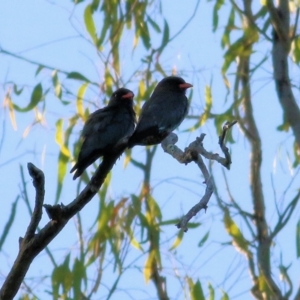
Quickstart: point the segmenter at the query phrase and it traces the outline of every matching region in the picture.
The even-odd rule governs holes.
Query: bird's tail
[[[71,168],[70,173],[73,173],[76,169],[76,171],[73,176],[73,180],[74,180],[80,176],[81,176],[85,169],[86,168],[80,168],[77,163],[72,167],[72,170]]]

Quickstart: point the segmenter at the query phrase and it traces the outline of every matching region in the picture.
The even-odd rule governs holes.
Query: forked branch
[[[65,206],[63,204],[54,206],[48,205],[44,205],[44,188],[45,182],[43,172],[31,163],[28,163],[28,167],[29,173],[33,180],[33,184],[36,191],[36,198],[34,210],[28,227],[25,234],[24,238],[19,238],[19,252],[12,268],[5,280],[0,290],[0,300],[12,300],[18,291],[31,264],[34,259],[57,235],[64,227],[71,218],[77,213],[91,200],[101,187],[107,175],[120,155],[121,155],[124,149],[119,150],[121,151],[115,153],[110,156],[104,157],[102,162],[91,179],[89,183],[78,196],[69,204]],[[42,213],[42,206],[44,206],[51,220],[37,233],[37,227],[41,219]]]
[[[202,134],[183,151],[175,145],[177,143],[178,139],[177,135],[173,133],[169,134],[163,141],[161,145],[165,152],[166,152],[176,159],[178,162],[182,163],[187,164],[193,161],[197,164],[202,173],[204,177],[204,183],[206,184],[206,188],[205,193],[199,202],[189,210],[189,212],[181,218],[179,222],[176,226],[186,232],[188,229],[187,225],[191,218],[193,217],[202,209],[206,210],[209,201],[213,192],[213,183],[210,175],[204,162],[203,161],[202,156],[210,160],[214,160],[221,164],[229,170],[232,162],[230,154],[228,149],[225,145],[225,139],[227,131],[237,122],[235,121],[231,122],[227,122],[223,127],[222,133],[219,138],[219,143],[222,151],[225,157],[221,157],[218,153],[212,153],[206,150],[203,145],[203,141],[205,137],[205,134]]]

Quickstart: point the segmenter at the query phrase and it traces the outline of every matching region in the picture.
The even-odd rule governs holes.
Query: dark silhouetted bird
[[[133,134],[128,141],[128,147],[130,148],[136,145],[151,145],[158,144],[176,128],[180,125],[188,112],[188,100],[185,94],[186,90],[192,86],[191,84],[187,83],[180,77],[171,76],[165,78],[159,82],[148,101],[146,101],[142,108],[141,113],[137,125]]]
[[[107,106],[92,113],[89,117],[83,128],[81,136],[83,142],[79,154],[77,163],[73,167],[70,172],[71,173],[76,170],[73,179],[75,179],[81,175],[87,167],[97,160],[101,156],[112,154],[119,144],[126,143],[128,139],[133,133],[136,121],[135,113],[133,109],[133,99],[134,95],[132,91],[124,88],[120,88],[112,94],[112,95]]]

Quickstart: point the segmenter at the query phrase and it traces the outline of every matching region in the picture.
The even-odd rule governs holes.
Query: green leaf
[[[190,229],[199,228],[197,227],[201,226],[201,222],[189,222],[187,225],[188,228]]]
[[[112,173],[110,172],[109,172],[103,183],[101,188],[98,194],[99,194],[100,199],[100,203],[102,206],[105,202],[106,197],[108,189],[108,188],[110,185],[112,177]]]
[[[233,245],[239,250],[243,253],[247,253],[249,252],[248,245],[249,244],[247,240],[244,237],[238,226],[236,224],[231,217],[228,209],[226,207],[224,210],[224,221],[225,227],[230,236],[233,238]]]
[[[161,45],[159,48],[159,52],[162,52],[164,48],[168,43],[170,39],[170,33],[169,26],[166,20],[164,22],[164,28],[162,40]]]
[[[77,96],[76,106],[78,115],[85,121],[85,116],[83,104],[83,98],[86,90],[89,84],[89,83],[86,82],[79,88]]]
[[[14,107],[14,105],[11,98],[11,93],[8,91],[5,96],[5,100],[4,100],[6,104],[4,105],[7,105],[9,109],[9,116],[11,121],[12,127],[13,125],[14,130],[17,130],[17,126],[15,114]]]
[[[155,68],[158,72],[162,74],[162,76],[165,76],[163,77],[167,76],[164,69],[163,68],[159,62],[156,62],[155,64]]]
[[[208,283],[209,295],[209,296],[208,300],[214,300],[215,296],[215,292],[214,289],[210,283]]]
[[[147,200],[148,205],[149,209],[149,211],[151,218],[157,218],[160,222],[162,218],[162,214],[160,208],[158,204],[152,196],[149,196]]]
[[[291,47],[292,51],[292,55],[293,59],[296,64],[299,64],[300,60],[300,38],[298,35],[293,41]]]
[[[144,22],[142,22],[139,27],[139,32],[142,39],[142,41],[146,49],[149,49],[151,47],[150,38],[148,27],[146,23]]]
[[[71,288],[72,284],[72,273],[70,270],[69,265],[70,253],[66,258],[63,264],[55,268],[53,271],[51,279],[52,279],[52,284],[54,300],[59,298],[59,290],[61,286],[64,296],[66,297]]]
[[[67,133],[64,133],[63,128],[63,121],[64,120],[60,119],[56,122],[56,132],[55,139],[57,143],[60,147],[60,151],[58,159],[58,167],[57,171],[58,177],[58,182],[56,194],[56,199],[55,203],[58,203],[59,199],[62,189],[63,185],[63,181],[66,175],[67,171],[67,166],[71,156],[71,154],[67,146],[68,144],[68,137],[73,128],[74,124],[71,124],[71,125],[66,132]],[[64,136],[67,135],[67,137]]]
[[[105,89],[107,93],[111,95],[113,92],[114,79],[113,78],[109,69],[107,67],[105,70],[104,80],[105,84]]]
[[[229,297],[227,293],[223,291],[222,290],[223,295],[221,299],[222,300],[229,300]]]
[[[163,47],[166,46],[166,45],[168,42],[170,38],[170,33],[169,26],[166,20],[165,19],[164,25],[164,29],[162,43]]]
[[[284,124],[279,125],[276,129],[279,131],[283,131],[288,132],[290,127],[290,124],[287,122],[282,123]]]
[[[57,70],[55,70],[52,75],[52,81],[54,88],[55,95],[60,99],[61,99],[62,95],[62,87],[59,81],[57,73]]]
[[[210,234],[209,230],[200,241],[199,240],[198,247],[202,247],[207,240],[209,236],[209,232]]]
[[[158,24],[149,16],[148,15],[147,20],[152,27],[157,33],[161,33],[161,30]]]
[[[138,213],[141,211],[141,199],[135,195],[133,194],[131,194],[131,198],[132,204],[133,207],[137,214]]]
[[[97,42],[97,48],[100,49],[101,49],[103,43],[106,36],[109,31],[109,27],[111,26],[110,18],[106,17],[104,21],[103,28],[102,28],[100,36]]]
[[[217,133],[218,135],[221,134],[224,123],[225,123],[228,121],[233,121],[234,119],[233,113],[233,109],[234,105],[239,105],[239,103],[237,101],[235,104],[231,106],[228,110],[223,113],[219,115],[215,115],[214,117],[214,121],[216,129],[217,129]]]
[[[73,79],[78,80],[85,81],[89,83],[91,83],[91,81],[85,77],[85,76],[78,72],[70,72],[67,76],[68,79]]]
[[[181,243],[183,238],[184,232],[183,230],[180,230],[178,233],[176,238],[173,244],[169,250],[169,251],[173,250],[178,247]]]
[[[72,273],[73,277],[73,283],[74,299],[80,299],[82,295],[81,292],[82,288],[81,285],[83,280],[86,288],[87,281],[86,270],[83,261],[79,260],[76,257],[74,264]]]
[[[293,168],[296,168],[300,163],[299,145],[298,144],[296,141],[294,141],[293,146],[293,150],[295,159],[293,163]]]
[[[60,150],[63,154],[69,158],[71,157],[71,154],[68,148],[65,146],[64,141],[63,124],[63,119],[59,119],[56,123],[56,133],[55,137],[56,143],[60,146]]]
[[[30,103],[24,108],[20,108],[18,105],[14,104],[13,103],[13,107],[16,111],[21,112],[27,112],[31,110],[36,107],[39,102],[43,99],[43,91],[41,83],[40,83],[36,85],[32,93]]]
[[[101,206],[101,211],[100,215],[98,219],[98,229],[101,234],[107,239],[111,235],[111,231],[109,227],[109,221],[111,220],[114,210],[114,206],[113,202],[109,202],[108,204],[104,203]]]
[[[14,223],[16,213],[17,203],[18,205],[19,195],[14,202],[12,204],[10,215],[8,220],[3,229],[2,234],[0,240],[0,252],[1,250],[3,245],[6,239],[6,238],[10,232],[10,229],[13,223]]]
[[[205,123],[209,118],[212,106],[212,97],[211,88],[210,86],[206,86],[205,89],[205,109],[203,114],[202,115],[199,123],[201,123],[198,125],[197,123],[196,126],[202,126],[205,124]]]
[[[258,40],[259,36],[257,30],[251,27],[246,29],[243,33],[242,37],[238,39],[233,43],[229,46],[229,48],[224,55],[224,62],[222,68],[222,73],[224,77],[225,75],[231,64],[231,63],[235,61],[237,57],[241,56],[242,57],[247,57],[251,55],[252,51],[252,45]]]
[[[135,248],[143,252],[144,252],[144,251],[140,243],[132,236],[131,235],[130,241],[131,245]]]
[[[114,42],[111,38],[112,48],[113,65],[113,67],[114,69],[117,74],[120,74],[120,66],[119,49],[119,40],[114,39]]]
[[[299,220],[296,227],[296,250],[297,258],[299,258],[300,256],[300,220]]]
[[[236,28],[236,27],[234,23],[235,21],[235,11],[233,7],[232,10],[231,10],[227,25],[225,28],[225,30],[221,40],[221,45],[223,49],[225,46],[229,47],[230,45],[230,34],[234,28],[235,30]]]
[[[193,281],[190,277],[187,277],[187,280],[189,287],[191,298],[191,300],[205,300],[205,298],[200,281],[198,279],[195,284]]]
[[[63,185],[63,181],[67,173],[67,168],[69,161],[69,157],[60,152],[58,158],[57,174],[58,178],[57,190],[56,193],[55,203],[56,205],[59,201],[60,196],[62,191]]]
[[[217,0],[215,3],[213,10],[213,31],[215,32],[218,26],[219,17],[218,16],[219,11],[224,4],[224,0]]]
[[[95,11],[98,9],[100,2],[100,0],[93,0],[91,6],[92,4],[92,10]]]
[[[160,222],[159,225],[161,226],[172,225],[176,225],[178,223],[178,219],[176,218],[177,219],[172,219]]]
[[[155,264],[156,266],[159,260],[160,260],[158,251],[156,250],[158,249],[152,249],[149,254],[146,260],[145,267],[144,265],[144,270],[143,272],[146,283],[148,283],[151,278],[151,277],[153,273],[153,267]]]
[[[290,266],[285,266],[281,264],[278,266],[280,274],[279,276],[281,281],[284,282],[289,283],[289,276],[288,271],[292,264],[291,262],[289,265]]]
[[[126,232],[130,238],[130,239],[134,239],[134,234],[132,230],[132,225],[133,221],[137,216],[137,215],[139,212],[131,205],[130,204],[127,208],[127,213],[125,218],[124,219],[124,223],[123,227]]]
[[[192,300],[205,300],[204,294],[202,288],[201,284],[199,280],[198,279],[192,290],[191,296]]]
[[[86,8],[84,12],[84,20],[86,28],[92,39],[95,45],[97,45],[97,40],[96,29],[95,24],[93,18],[93,8],[92,4],[89,4]]]
[[[13,86],[14,93],[19,96],[22,92],[24,88],[22,88],[18,89],[17,85],[15,83]]]
[[[37,69],[36,73],[35,74],[36,77],[41,71],[42,70],[44,69],[44,66],[40,65]]]

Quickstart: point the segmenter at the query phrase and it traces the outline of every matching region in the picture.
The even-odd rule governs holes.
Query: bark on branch
[[[288,59],[291,42],[291,38],[289,37],[290,23],[289,1],[279,1],[278,7],[274,7],[273,1],[269,0],[267,2],[267,6],[270,13],[273,27],[273,47],[272,51],[273,67],[273,74],[278,98],[283,110],[284,116],[284,121],[288,122],[294,134],[298,149],[300,149],[300,110],[293,93],[291,82],[289,75],[289,70]]]
[[[211,177],[208,171],[206,166],[203,161],[202,156],[210,160],[214,160],[221,164],[228,169],[230,169],[231,159],[228,149],[225,145],[224,141],[226,136],[226,132],[237,122],[235,121],[231,122],[228,122],[224,125],[222,133],[219,139],[219,143],[222,151],[225,157],[221,157],[219,154],[215,153],[208,152],[203,146],[203,141],[205,137],[205,134],[202,134],[183,151],[175,145],[177,143],[178,139],[177,135],[173,133],[169,134],[163,141],[161,144],[163,150],[175,158],[178,162],[182,163],[187,164],[193,161],[197,164],[203,175],[205,180],[206,188],[204,195],[198,203],[190,209],[188,213],[181,218],[179,222],[176,226],[181,229],[185,232],[188,230],[188,223],[192,217],[194,217],[202,208],[206,211],[208,203],[210,199],[213,192],[213,182]]]
[[[62,230],[69,220],[85,206],[96,194],[102,185],[107,175],[110,171],[118,158],[122,153],[124,149],[121,149],[110,156],[104,157],[102,162],[91,179],[89,183],[78,196],[78,197],[65,207],[63,204],[54,206],[48,205],[44,205],[48,214],[51,219],[46,226],[36,233],[37,227],[41,219],[42,213],[42,208],[44,201],[44,189],[45,181],[43,172],[31,163],[28,163],[28,167],[29,173],[33,180],[33,184],[36,191],[36,197],[34,211],[24,237],[19,239],[19,252],[11,270],[8,275],[0,291],[0,300],[12,300],[18,291],[23,280],[33,260],[57,235]]]

